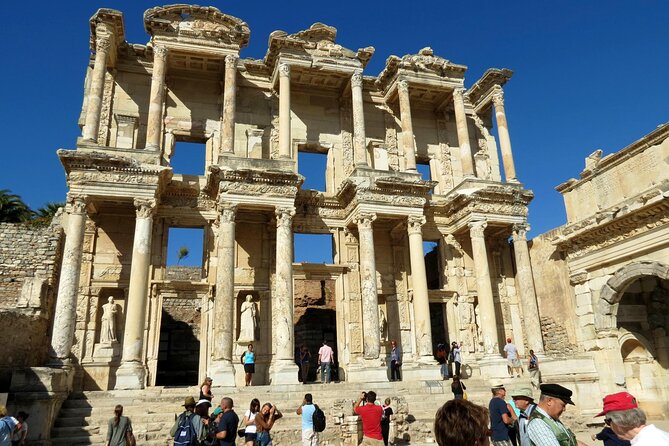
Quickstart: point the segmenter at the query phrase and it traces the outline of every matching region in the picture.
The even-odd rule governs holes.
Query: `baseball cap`
[[[617,411],[628,410],[638,408],[638,405],[635,397],[627,392],[621,392],[617,393],[608,395],[603,398],[603,409],[596,417],[602,416],[611,411]]]

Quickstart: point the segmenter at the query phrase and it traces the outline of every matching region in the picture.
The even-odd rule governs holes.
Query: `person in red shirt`
[[[368,392],[362,392],[358,401],[354,405],[354,412],[359,415],[362,421],[363,431],[363,437],[362,446],[384,446],[381,425],[381,421],[383,413],[383,408],[375,404],[376,398],[376,394],[373,390]]]

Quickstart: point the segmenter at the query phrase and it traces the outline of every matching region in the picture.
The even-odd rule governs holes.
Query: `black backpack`
[[[315,405],[315,410],[312,416],[313,427],[315,432],[324,432],[326,425],[326,418],[324,412],[317,406],[319,405]]]

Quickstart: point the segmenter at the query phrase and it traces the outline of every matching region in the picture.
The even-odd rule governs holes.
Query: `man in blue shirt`
[[[314,431],[313,420],[313,415],[315,411],[315,407],[313,403],[313,399],[311,394],[307,393],[304,397],[302,404],[297,410],[296,413],[302,417],[302,446],[318,446],[318,433]]]
[[[512,446],[507,426],[512,424],[513,420],[509,411],[508,406],[505,400],[506,391],[502,383],[492,387],[493,398],[490,400],[489,407],[492,434],[491,437],[491,444],[494,446]]]

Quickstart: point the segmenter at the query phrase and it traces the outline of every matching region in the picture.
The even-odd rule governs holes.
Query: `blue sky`
[[[586,156],[600,147],[606,154],[619,150],[669,120],[669,96],[666,79],[669,72],[669,3],[660,1],[498,1],[456,2],[444,1],[322,2],[285,0],[280,2],[211,2],[216,8],[247,21],[251,30],[250,46],[242,50],[242,57],[264,57],[269,33],[278,28],[292,33],[309,27],[315,21],[337,27],[339,44],[354,49],[371,45],[377,49],[364,74],[378,75],[390,54],[405,55],[430,45],[436,54],[469,67],[464,85],[469,86],[489,67],[508,67],[516,73],[505,88],[505,104],[518,177],[535,195],[529,215],[533,236],[565,223],[564,206],[554,186],[580,174]],[[0,144],[3,162],[0,166],[0,189],[11,189],[35,209],[50,201],[63,201],[66,191],[64,173],[55,153],[58,148],[73,148],[79,132],[77,121],[82,101],[84,73],[88,58],[89,18],[99,6],[123,11],[128,42],[145,44],[149,38],[143,30],[142,12],[158,3],[143,1],[61,2],[33,1],[28,9],[16,8],[6,15],[0,33],[4,61],[0,76],[1,85],[0,117],[4,130]]]

